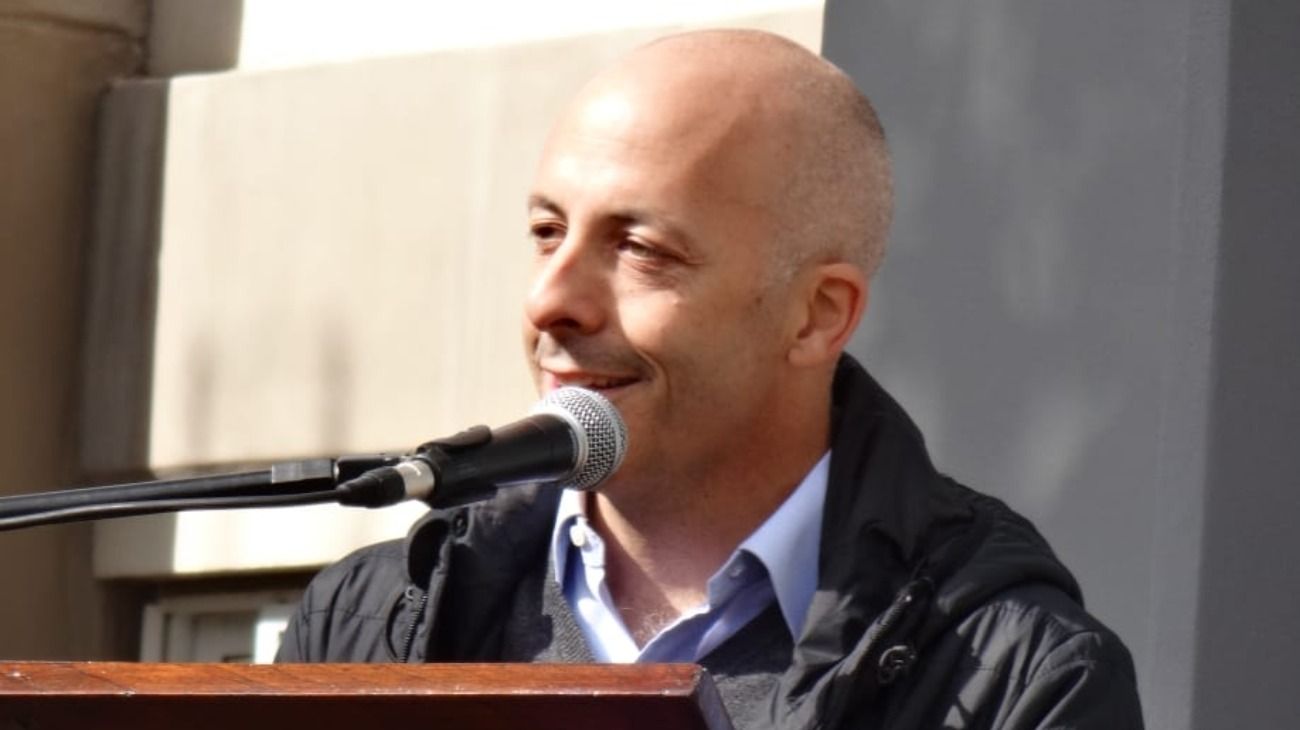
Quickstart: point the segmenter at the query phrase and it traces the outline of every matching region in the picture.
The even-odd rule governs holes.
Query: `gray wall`
[[[1035,520],[1083,583],[1091,609],[1122,634],[1136,657],[1148,724],[1155,728],[1285,727],[1300,716],[1300,694],[1288,687],[1300,673],[1296,580],[1287,575],[1288,557],[1300,554],[1299,458],[1300,390],[1290,377],[1300,365],[1300,152],[1294,130],[1300,129],[1300,5],[1291,0],[1178,0],[1015,3],[990,0],[828,0],[823,53],[850,72],[877,104],[891,141],[897,172],[898,210],[888,260],[875,286],[865,326],[851,347],[917,418],[942,468],[974,486],[1002,497]]]
[[[1197,727],[1295,727],[1300,721],[1300,640],[1300,580],[1294,572],[1300,553],[1300,444],[1300,240],[1300,4],[1292,0],[1242,0],[1232,3],[1228,78],[1218,287],[1215,308],[1211,404],[1197,647],[1194,708]]]

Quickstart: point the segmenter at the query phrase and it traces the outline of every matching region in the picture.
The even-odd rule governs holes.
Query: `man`
[[[711,671],[739,727],[1140,727],[1131,658],[1116,637],[1082,610],[1078,586],[1027,521],[934,471],[914,424],[843,350],[866,306],[871,276],[880,262],[892,207],[889,160],[875,112],[842,72],[788,41],[758,32],[714,31],[670,37],[642,48],[585,86],[548,139],[528,208],[537,269],[525,308],[524,339],[539,390],[575,384],[599,390],[619,408],[630,430],[630,450],[620,471],[590,495],[523,488],[466,508],[433,511],[401,542],[369,548],[328,569],[314,582],[284,640],[282,661],[696,661]]]

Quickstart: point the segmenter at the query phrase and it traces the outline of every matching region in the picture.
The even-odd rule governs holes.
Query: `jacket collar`
[[[919,430],[903,410],[852,357],[843,356],[833,380],[832,456],[822,528],[817,587],[796,649],[794,670],[810,678],[844,658],[905,584],[925,577],[937,590],[927,624],[932,632],[1011,584],[1031,580],[1051,582],[1078,599],[1079,588],[1032,526],[995,499],[979,495],[939,473],[931,462]],[[406,568],[412,583],[427,590],[431,577],[442,572],[454,605],[458,596],[475,596],[475,615],[444,615],[438,633],[450,622],[466,641],[490,631],[499,607],[483,605],[508,601],[517,582],[546,552],[560,490],[511,486],[488,501],[455,508],[433,510],[413,526],[407,538]]]
[[[1030,523],[995,499],[974,492],[935,470],[918,429],[898,404],[851,357],[844,356],[839,363],[833,385],[832,462],[823,526],[818,585],[805,627],[796,644],[792,666],[782,681],[787,720],[840,716],[848,705],[871,696],[878,687],[874,665],[886,645],[905,644],[920,649],[994,594],[1021,582],[1042,582],[1056,585],[1078,600],[1078,586]],[[801,703],[806,696],[817,696],[817,708]]]

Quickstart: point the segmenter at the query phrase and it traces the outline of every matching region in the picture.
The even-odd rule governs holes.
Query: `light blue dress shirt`
[[[707,603],[685,612],[642,647],[637,647],[611,600],[605,576],[605,545],[583,514],[584,494],[567,489],[561,497],[552,538],[552,557],[557,579],[597,661],[620,663],[647,662],[697,662],[765,610],[775,598],[793,639],[798,637],[816,586],[821,526],[830,455],[827,451],[781,506],[744,541],[707,583]]]

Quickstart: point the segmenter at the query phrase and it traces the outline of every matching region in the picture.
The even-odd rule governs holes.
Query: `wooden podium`
[[[275,728],[279,730],[303,730],[404,728],[472,730],[476,728],[538,730],[592,728],[730,730],[731,726],[715,687],[705,671],[695,665],[397,664],[308,664],[286,665],[0,662],[0,730],[56,730],[77,728],[198,729]]]

